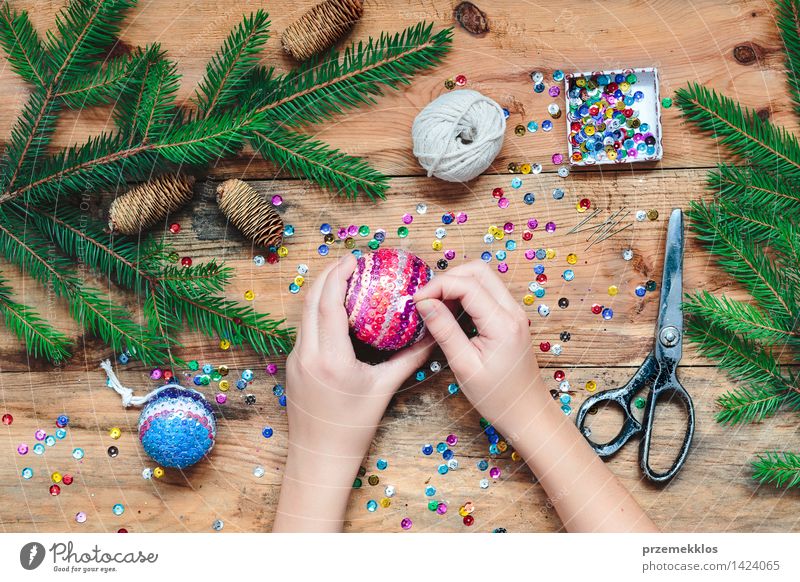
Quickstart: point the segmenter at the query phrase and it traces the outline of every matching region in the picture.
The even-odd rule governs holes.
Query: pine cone
[[[331,47],[350,30],[363,13],[363,0],[328,0],[316,5],[288,27],[282,34],[282,43],[284,50],[298,61],[303,61]]]
[[[264,196],[258,192],[248,184],[238,179],[231,179],[220,184],[217,189],[217,201],[220,209],[230,222],[247,238],[251,240],[259,247],[279,246],[282,242],[284,227],[283,220],[271,204],[265,200]]]
[[[179,209],[192,198],[193,192],[194,177],[180,174],[176,175],[164,174],[139,185],[113,200],[109,210],[109,227],[111,231],[129,235],[134,235],[162,220],[169,214]]]

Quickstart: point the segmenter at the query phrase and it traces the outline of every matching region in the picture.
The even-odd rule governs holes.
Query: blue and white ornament
[[[132,390],[121,385],[112,368],[110,361],[106,360],[100,364],[108,376],[108,385],[121,395],[124,406],[145,405],[139,417],[138,428],[139,438],[146,453],[162,466],[183,469],[200,461],[213,447],[216,436],[216,421],[214,412],[202,393],[176,384],[168,384],[141,397],[135,397]]]

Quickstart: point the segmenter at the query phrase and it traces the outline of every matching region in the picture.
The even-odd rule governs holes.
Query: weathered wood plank
[[[225,358],[205,354],[204,360],[229,364],[234,375],[251,366],[258,374],[249,392],[257,395],[257,404],[248,407],[237,390],[219,411],[218,442],[210,457],[184,474],[171,470],[160,480],[143,481],[141,469],[156,466],[144,454],[136,438],[137,410],[122,409],[117,394],[105,387],[102,372],[90,361],[86,369],[58,373],[8,373],[0,375],[3,408],[16,416],[13,424],[0,430],[0,517],[3,531],[113,531],[124,526],[130,531],[209,531],[214,520],[223,519],[226,531],[269,531],[273,519],[284,463],[287,429],[285,412],[270,391],[274,381],[283,381],[283,366],[275,380],[268,378],[257,360],[232,354]],[[447,370],[418,385],[405,387],[392,403],[364,466],[380,477],[380,485],[353,491],[346,520],[349,531],[400,531],[399,522],[405,515],[414,519],[414,531],[485,531],[504,526],[510,531],[554,531],[562,527],[539,485],[533,483],[529,469],[505,456],[491,463],[501,468],[502,476],[485,491],[477,484],[486,474],[477,470],[476,461],[488,457],[486,440],[478,424],[479,417],[463,395],[448,396],[446,386],[453,379]],[[748,461],[759,451],[790,446],[795,440],[796,420],[788,414],[759,424],[728,429],[713,422],[714,400],[726,383],[714,370],[688,367],[678,371],[683,383],[694,397],[698,421],[693,450],[684,469],[670,485],[660,490],[641,481],[634,442],[609,463],[657,523],[666,531],[798,531],[792,508],[797,496],[754,485],[749,478]],[[19,442],[33,443],[33,432],[39,427],[53,433],[56,415],[70,415],[69,435],[40,457],[30,453],[22,458],[14,452]],[[436,472],[438,458],[422,456],[421,445],[441,441],[452,432],[460,438],[454,449],[461,467],[443,477]],[[622,384],[634,369],[564,368],[576,388],[595,378],[602,389]],[[56,498],[48,495],[49,472],[72,473],[77,479]],[[393,484],[398,489],[390,507],[369,514],[364,507],[368,499],[381,500],[385,484]],[[659,418],[659,434],[681,439],[683,428],[679,414]],[[142,368],[128,367],[120,372],[125,383],[144,389],[153,385]],[[437,487],[436,499],[447,501],[450,509],[444,517],[427,510],[426,483]],[[476,502],[475,527],[466,529],[456,511],[468,499]],[[79,464],[71,457],[72,447],[84,447],[87,456]],[[113,425],[122,428],[123,437],[114,442],[107,434]],[[18,475],[23,467],[33,467],[35,477],[27,482]],[[267,441],[259,433],[264,424],[274,427],[275,435]],[[110,508],[117,502],[126,505],[124,516],[115,517]],[[89,520],[81,526],[73,520],[78,511],[88,512]],[[386,471],[374,470],[377,457],[390,461]],[[105,450],[112,444],[119,447],[119,457],[109,458]],[[266,473],[260,480],[251,473],[260,464]],[[544,375],[548,386],[555,386],[551,370]],[[575,403],[583,400],[586,391],[579,390]]]
[[[491,32],[479,39],[456,27],[453,51],[439,68],[414,80],[411,88],[380,98],[377,104],[309,128],[309,132],[349,153],[364,156],[388,175],[422,175],[410,151],[410,126],[416,113],[444,90],[442,81],[457,74],[467,74],[470,87],[488,94],[513,112],[504,149],[490,172],[504,172],[509,161],[538,161],[551,170],[551,154],[565,149],[564,117],[556,121],[553,132],[514,137],[514,124],[547,118],[548,94],[534,95],[529,77],[531,70],[542,70],[549,76],[556,69],[583,71],[622,67],[658,66],[664,95],[692,81],[703,83],[765,113],[781,124],[797,128],[786,90],[782,48],[770,4],[757,0],[733,3],[726,0],[694,1],[689,9],[682,0],[651,3],[632,1],[615,4],[612,11],[602,2],[585,3],[580,10],[545,3],[529,9],[507,0],[480,3],[490,18]],[[183,79],[179,99],[188,100],[202,75],[205,65],[243,14],[256,8],[245,0],[234,0],[224,3],[179,0],[175,2],[142,2],[127,21],[122,36],[123,47],[159,42],[176,62]],[[381,31],[398,31],[421,20],[433,21],[440,27],[453,25],[452,2],[403,0],[398,2],[367,2],[364,18],[356,25],[350,39],[357,40],[379,35]],[[690,167],[714,165],[726,154],[683,124],[676,108],[664,111],[665,157],[660,167]],[[303,10],[316,0],[301,0],[288,12],[277,1],[258,4],[271,13],[272,36],[265,53],[264,62],[286,71],[293,64],[280,48],[279,34]],[[55,145],[69,145],[112,127],[105,109],[65,115]],[[0,71],[4,103],[0,111],[0,135],[5,140],[27,97],[27,88],[6,65]],[[226,161],[213,170],[214,175],[261,177],[272,176],[276,169],[245,152],[238,160]],[[27,9],[40,32],[51,26],[61,1],[14,0],[14,7]],[[743,45],[752,48],[753,59],[742,64],[733,57],[733,48]],[[639,164],[629,169],[647,175]]]
[[[517,242],[517,250],[508,253],[509,272],[502,276],[520,303],[530,282],[534,280],[533,265],[541,262],[546,268],[546,296],[526,309],[531,315],[531,336],[536,345],[543,341],[558,343],[561,331],[570,330],[572,337],[559,358],[543,353],[540,359],[547,364],[562,361],[583,365],[621,365],[638,363],[651,347],[659,294],[649,292],[643,299],[634,296],[634,288],[652,278],[660,286],[666,223],[672,207],[687,207],[690,200],[702,195],[705,172],[701,170],[661,171],[645,177],[620,173],[605,174],[600,178],[591,174],[573,174],[566,181],[553,174],[527,175],[522,189],[513,191],[506,176],[479,178],[471,189],[421,178],[395,179],[393,196],[381,203],[340,200],[303,182],[289,181],[253,183],[268,197],[279,192],[285,200],[280,209],[286,223],[296,226],[296,234],[285,241],[290,255],[276,265],[255,266],[251,258],[260,251],[244,241],[232,227],[228,228],[213,199],[214,184],[200,184],[192,206],[177,217],[184,227],[178,236],[167,234],[182,254],[197,260],[217,257],[236,268],[237,277],[229,288],[229,297],[241,300],[249,288],[256,292],[255,308],[286,319],[290,325],[298,324],[305,290],[294,296],[287,291],[300,262],[309,265],[308,285],[332,258],[347,251],[339,240],[326,258],[316,252],[323,239],[318,226],[326,222],[336,227],[362,224],[387,230],[387,245],[404,247],[422,256],[433,268],[442,254],[431,249],[443,213],[465,211],[470,218],[464,225],[448,225],[443,247],[457,252],[451,266],[479,258],[484,249],[494,253],[504,249],[505,239],[486,246],[482,238],[489,226],[513,222],[516,230],[507,237]],[[685,290],[705,289],[742,298],[742,291],[717,269],[707,253],[698,246],[688,232],[685,259]],[[594,221],[599,223],[623,207],[633,212],[617,228],[631,223],[631,227],[586,251],[588,232],[567,234],[586,215],[576,212],[576,202],[585,196],[602,212]],[[25,302],[41,306],[47,318],[72,326],[63,302],[42,294],[36,283],[20,278],[16,269],[4,269]],[[6,370],[26,370],[29,365],[18,341],[0,328],[0,362]],[[79,337],[80,353],[75,362],[101,359],[106,350],[92,340],[84,348]],[[196,334],[182,337],[190,353],[209,349],[210,341]],[[557,254],[553,260],[525,260],[525,249],[552,248]],[[508,209],[499,209],[491,191],[495,186],[502,186],[513,201]],[[637,209],[658,209],[658,220],[638,222],[632,218]],[[415,215],[407,238],[399,238],[397,231],[404,213]],[[594,303],[611,306],[615,317],[608,321],[590,311]],[[540,221],[530,243],[522,240],[522,231],[530,217]],[[113,295],[134,309],[143,299],[112,289]],[[536,192],[536,202],[531,206],[522,203],[525,190]],[[689,346],[684,355],[686,364],[701,362]],[[543,319],[536,311],[539,304],[550,305],[551,314]],[[636,258],[628,263],[622,257],[623,249],[633,248]],[[569,283],[561,278],[565,268],[575,271],[575,279]],[[563,200],[553,200],[551,192],[558,187],[566,192]],[[414,209],[419,202],[427,203],[428,213],[419,216]],[[567,297],[571,304],[564,310],[557,308],[558,297]],[[576,265],[567,264],[566,256],[573,251],[579,257]],[[553,234],[544,231],[548,220],[558,225]],[[356,237],[358,248],[366,249],[368,238]],[[617,297],[609,297],[608,286],[620,288]],[[109,289],[108,281],[97,280],[96,287]]]

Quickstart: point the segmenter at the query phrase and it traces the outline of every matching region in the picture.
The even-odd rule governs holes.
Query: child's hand
[[[429,332],[439,344],[464,393],[472,403],[502,434],[512,439],[541,407],[552,404],[542,385],[539,368],[531,346],[528,318],[496,273],[481,260],[457,267],[433,278],[431,282],[417,292],[414,297],[417,308],[424,320]],[[443,301],[458,301],[472,319],[480,335],[469,340]]]
[[[387,362],[374,366],[361,362],[356,357],[349,334],[348,319],[344,305],[347,282],[355,267],[355,257],[348,254],[323,272],[309,290],[304,303],[301,325],[295,346],[287,361],[287,407],[289,426],[289,449],[286,470],[274,531],[327,531],[340,529],[353,480],[373,438],[378,425],[393,394],[406,378],[424,363],[435,343],[428,337],[413,346],[395,354]]]
[[[457,267],[437,277],[416,293],[414,299],[430,333],[439,343],[467,398],[513,445],[536,474],[568,531],[657,531],[655,526],[624,487],[588,445],[569,418],[563,414],[545,389],[531,344],[527,317],[499,277],[482,262]],[[468,339],[443,301],[459,301],[471,317],[479,333],[477,337]]]

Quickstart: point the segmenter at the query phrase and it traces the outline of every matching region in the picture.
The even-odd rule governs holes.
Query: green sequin
[[[408,236],[409,232],[408,228],[404,226],[402,226],[398,228],[397,233],[399,237],[404,238]]]
[[[439,502],[434,500],[428,502],[428,509],[431,511],[436,511],[438,507]]]
[[[353,484],[353,488],[357,488],[356,489],[361,487],[363,483],[361,479],[357,477],[357,479],[356,477]]]
[[[377,240],[373,239],[371,239],[368,243],[368,247],[373,250],[377,250],[379,248],[380,244]]]
[[[370,228],[366,225],[362,225],[361,227],[360,225],[358,232],[360,236],[365,237],[370,233]]]
[[[672,98],[668,97],[664,97],[661,102],[662,106],[665,108],[669,108],[672,106],[673,102]]]
[[[645,399],[643,397],[639,397],[635,399],[634,404],[638,409],[643,409],[646,403]]]
[[[199,364],[197,360],[192,360],[188,362],[188,366],[189,370],[195,371],[199,369]]]

